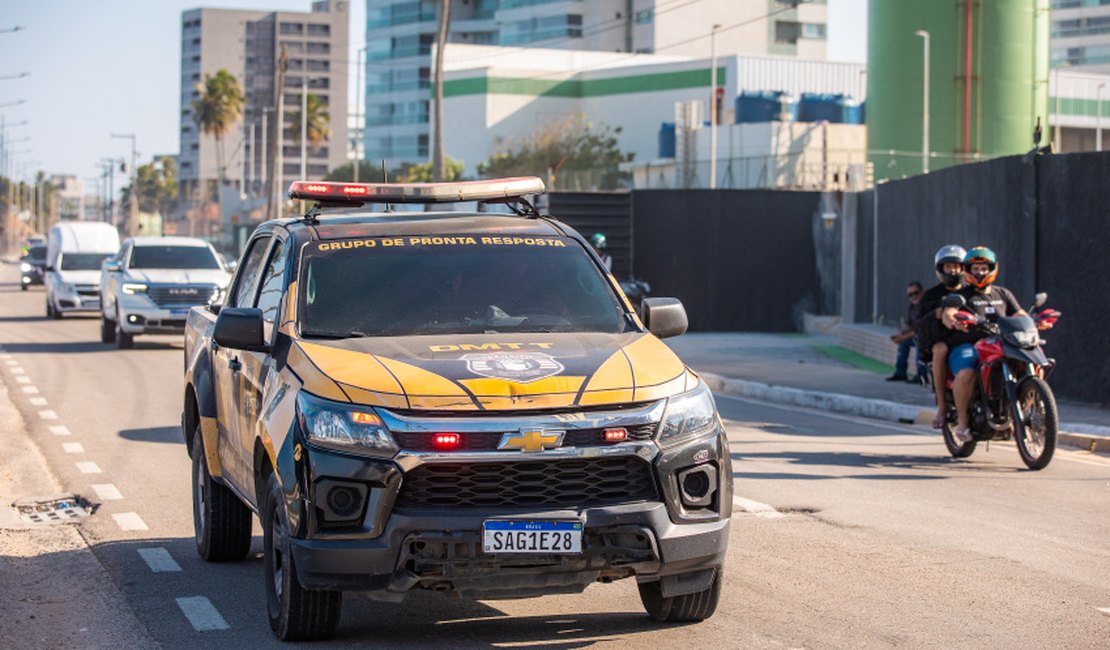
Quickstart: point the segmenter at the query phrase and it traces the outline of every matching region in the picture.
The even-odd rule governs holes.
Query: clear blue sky
[[[30,77],[0,80],[0,105],[21,99],[27,103],[0,109],[7,124],[29,121],[28,125],[7,129],[9,140],[31,139],[11,144],[14,151],[31,150],[17,157],[17,168],[75,175],[87,183],[100,173],[96,163],[103,157],[130,157],[130,142],[109,137],[113,133],[136,133],[141,161],[157,154],[174,154],[178,150],[180,62],[180,16],[182,11],[202,6],[297,11],[309,11],[312,0],[0,0],[0,31],[19,26],[25,30],[0,34],[0,77],[29,72]],[[829,0],[828,58],[862,62],[866,58],[866,0]],[[351,52],[362,46],[365,0],[352,0]]]

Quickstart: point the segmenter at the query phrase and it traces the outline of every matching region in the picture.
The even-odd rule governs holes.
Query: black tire
[[[251,541],[252,512],[230,489],[212,479],[208,471],[201,432],[199,426],[194,430],[192,450],[192,475],[193,515],[196,545],[198,553],[204,560],[211,562],[231,562],[243,560],[249,553]]]
[[[958,417],[954,406],[951,402],[951,396],[947,408],[946,417],[942,429],[942,434],[945,445],[953,458],[965,458],[971,456],[975,450],[977,445],[977,440],[972,440],[965,442],[959,441],[955,436],[955,432],[958,425]]]
[[[116,322],[105,317],[103,313],[101,313],[100,324],[100,338],[102,343],[112,343],[116,342]]]
[[[649,616],[656,621],[676,623],[685,622],[700,622],[712,616],[718,604],[723,582],[723,566],[714,569],[714,575],[710,586],[704,590],[679,596],[666,597],[662,596],[662,582],[658,581],[638,584],[641,601]]]
[[[21,283],[21,291],[27,291],[28,289],[28,285],[25,283]]]
[[[47,301],[47,316],[52,319],[56,320],[60,320],[63,315],[54,305],[52,300],[48,296]]]
[[[1015,440],[1021,458],[1029,469],[1040,470],[1047,466],[1053,457],[1056,444],[1059,424],[1057,407],[1053,392],[1044,380],[1035,376],[1029,376],[1021,380],[1017,388],[1017,402],[1015,411],[1020,417],[1020,423],[1015,428]]]
[[[282,493],[275,477],[270,474],[261,510],[264,541],[264,578],[267,600],[267,610],[271,629],[277,638],[284,641],[308,641],[329,639],[337,629],[341,613],[342,591],[306,590],[299,581],[289,539],[290,531]]]
[[[122,329],[122,326],[118,314],[115,323],[115,341],[118,349],[132,349],[134,344],[133,336]]]

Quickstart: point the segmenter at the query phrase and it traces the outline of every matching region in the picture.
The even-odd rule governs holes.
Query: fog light
[[[691,507],[704,508],[712,505],[714,495],[717,490],[717,471],[715,466],[710,464],[704,464],[678,472],[678,481],[683,504]]]
[[[317,506],[323,513],[323,517],[326,522],[345,522],[349,523],[361,517],[367,494],[367,487],[361,484],[341,482],[330,480],[322,480],[317,484],[315,492]]]

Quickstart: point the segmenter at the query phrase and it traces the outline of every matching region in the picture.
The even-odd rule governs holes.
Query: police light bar
[[[287,195],[292,199],[311,200],[327,203],[444,203],[478,201],[501,201],[545,192],[544,182],[539,177],[517,177],[511,178],[475,181],[431,183],[353,183],[296,181],[291,184]]]

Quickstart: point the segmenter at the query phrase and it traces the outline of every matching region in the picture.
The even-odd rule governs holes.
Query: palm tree
[[[196,86],[201,96],[192,102],[195,123],[202,133],[216,137],[218,174],[221,185],[225,179],[225,169],[222,139],[241,118],[245,101],[245,97],[240,82],[225,69],[221,69],[214,75],[205,74],[204,81]]]
[[[314,149],[318,147],[325,141],[329,140],[331,136],[330,125],[330,116],[325,105],[317,95],[309,93],[306,98],[307,132],[307,140],[310,147]],[[293,140],[296,144],[300,144],[302,119],[299,107],[297,110],[289,114],[289,118],[294,136]]]

